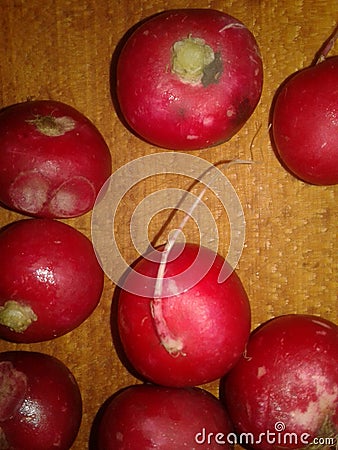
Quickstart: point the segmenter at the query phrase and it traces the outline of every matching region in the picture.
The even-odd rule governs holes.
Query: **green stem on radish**
[[[213,49],[208,45],[206,44],[205,40],[200,38],[190,36],[174,43],[172,50],[172,56],[171,69],[174,74],[176,74],[183,83],[194,85],[201,83],[205,87],[211,84],[217,83],[223,71],[223,66],[219,53],[214,53]]]
[[[48,116],[38,116],[34,119],[31,120],[27,120],[27,123],[34,125],[39,132],[47,136],[54,137],[62,136],[67,132],[72,131],[75,127],[75,121],[70,117],[65,116],[61,117],[57,117],[46,115]]]
[[[15,332],[24,332],[33,322],[37,320],[37,316],[36,315],[30,306],[22,304],[16,301],[10,300],[0,307],[0,325],[6,326],[11,330]]]

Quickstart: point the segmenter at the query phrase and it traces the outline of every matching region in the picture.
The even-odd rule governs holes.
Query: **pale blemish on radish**
[[[27,378],[25,374],[17,370],[10,361],[2,361],[0,364],[0,421],[6,420],[12,417],[18,410],[23,403],[27,388]],[[1,447],[1,432],[0,435],[0,449],[8,447]]]
[[[226,25],[218,31],[221,33],[225,31],[225,30],[232,29],[247,29],[247,28],[244,24],[236,22],[233,22]]]
[[[47,267],[41,267],[35,270],[36,279],[42,283],[44,284],[55,285],[56,283],[54,272],[51,268]]]
[[[316,335],[320,335],[324,336],[328,333],[325,331],[316,331],[315,333]]]
[[[116,435],[116,440],[120,442],[123,442],[124,437],[123,433],[119,432],[117,432]]]
[[[203,124],[203,126],[212,126],[214,122],[214,118],[211,116],[207,116],[205,117],[204,117],[202,122]]]
[[[146,321],[147,323],[148,318],[149,320],[148,316],[146,316],[142,319],[141,324],[142,327],[145,323]]]
[[[49,209],[50,212],[60,217],[67,217],[80,214],[88,210],[95,200],[96,193],[93,184],[86,178],[78,175],[63,183],[55,192],[50,202]]]
[[[21,172],[14,180],[9,189],[9,196],[15,208],[26,211],[27,213],[36,214],[42,210],[48,198],[49,182],[42,174],[33,170],[29,171]]]
[[[259,379],[267,373],[266,367],[264,366],[260,366],[262,367],[258,367],[257,374],[257,378]]]
[[[64,182],[53,192],[47,178],[40,172],[33,170],[20,173],[15,179],[10,187],[9,194],[15,208],[25,211],[30,214],[40,214],[44,209],[48,209],[51,214],[60,217],[69,217],[83,213],[89,210],[95,200],[96,192],[93,184],[86,178],[82,176],[76,176]]]
[[[319,320],[312,319],[312,322],[323,327],[328,329],[332,329],[332,327],[330,325]]]
[[[326,420],[327,411],[333,411],[333,405],[338,404],[338,386],[328,387],[325,382],[327,378],[317,375],[314,378],[316,395],[317,399],[314,401],[309,401],[306,409],[302,409],[298,408],[290,412],[290,417],[295,425],[311,430],[320,428],[322,422]]]
[[[186,139],[187,138],[189,140],[195,140],[199,138],[199,136],[195,135],[187,135]]]

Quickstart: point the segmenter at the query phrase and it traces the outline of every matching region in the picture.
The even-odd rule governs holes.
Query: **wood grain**
[[[294,71],[310,64],[316,52],[332,31],[337,19],[336,3],[319,0],[249,0],[245,1],[159,0],[44,0],[0,0],[0,108],[29,98],[60,100],[73,106],[89,117],[101,131],[111,150],[114,171],[136,158],[158,152],[165,152],[143,142],[133,135],[123,126],[115,111],[111,95],[110,76],[114,52],[124,34],[141,19],[165,9],[180,7],[202,7],[220,9],[242,20],[255,35],[260,46],[264,64],[264,86],[261,101],[249,121],[231,141],[214,148],[193,153],[212,163],[225,159],[241,158],[254,160],[257,164],[233,168],[226,174],[237,192],[243,207],[247,224],[245,245],[237,270],[251,299],[253,328],[271,317],[287,313],[312,313],[337,322],[337,199],[337,186],[323,187],[310,186],[297,180],[282,168],[273,151],[269,135],[269,115],[273,96],[280,83]],[[0,350],[15,349],[32,349],[55,355],[67,364],[77,378],[83,395],[84,411],[81,429],[72,450],[83,450],[87,448],[93,420],[100,405],[117,390],[138,381],[125,368],[118,357],[111,338],[110,314],[115,285],[107,276],[100,304],[90,318],[77,329],[67,335],[49,342],[31,345],[16,345],[0,340]],[[125,202],[121,224],[118,228],[118,240],[124,259],[131,264],[136,254],[130,239],[129,224],[133,210],[148,193],[160,187],[151,178],[132,192],[132,201]],[[208,205],[215,215],[224,242],[218,251],[226,256],[227,220],[216,199],[210,197]],[[66,221],[90,237],[91,212],[79,218]],[[0,225],[5,225],[24,216],[0,209]],[[165,217],[160,213],[150,222],[149,239],[156,235]],[[203,386],[218,396],[218,382]],[[185,180],[176,179],[175,185],[186,189]],[[196,231],[187,227],[189,238],[196,239]],[[161,188],[167,187],[164,179]]]

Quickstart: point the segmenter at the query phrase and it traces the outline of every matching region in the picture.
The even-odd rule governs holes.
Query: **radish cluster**
[[[95,445],[96,450],[160,448],[164,450],[195,448],[231,450],[237,444],[260,450],[280,448],[314,448],[320,437],[328,448],[338,440],[338,326],[318,316],[297,314],[275,317],[251,332],[250,303],[243,284],[238,276],[221,255],[194,243],[179,243],[174,239],[141,257],[123,279],[111,325],[119,338],[116,347],[127,367],[144,383],[115,393],[98,412]],[[21,103],[0,111],[0,201],[3,206],[30,217],[11,224],[0,231],[0,338],[17,343],[33,343],[50,340],[74,330],[89,317],[99,302],[103,287],[103,273],[90,240],[76,229],[58,220],[80,216],[91,211],[100,190],[111,173],[111,155],[103,137],[89,120],[73,108],[60,102],[46,100]],[[256,40],[243,23],[224,13],[208,9],[184,9],[165,12],[143,22],[125,42],[118,59],[115,89],[121,118],[132,131],[150,144],[169,149],[193,150],[217,145],[231,138],[251,116],[260,98],[263,79],[262,61]],[[82,399],[75,377],[61,361],[43,353],[15,351],[0,353],[0,450],[70,449],[81,423]],[[304,181],[314,184],[334,184],[338,182],[337,98],[338,59],[326,57],[337,36],[337,30],[315,65],[290,78],[279,90],[272,111],[272,136],[278,155],[290,171]],[[220,397],[215,397],[197,386],[218,380],[220,384]]]
[[[72,227],[55,220],[81,216],[93,208],[98,193],[111,173],[111,157],[109,149],[101,134],[89,119],[72,107],[61,102],[50,100],[35,100],[12,105],[0,111],[0,202],[5,207],[35,218],[18,221],[0,231],[1,272],[0,277],[0,337],[16,342],[38,342],[52,339],[73,330],[88,318],[99,302],[103,287],[103,272],[97,260],[92,244],[88,238]]]
[[[83,215],[92,209],[98,193],[111,173],[111,155],[106,143],[97,128],[82,114],[67,104],[50,100],[21,102],[0,111],[0,201],[3,206],[30,217],[15,221],[0,230],[0,338],[17,343],[32,343],[52,340],[75,329],[89,317],[99,303],[103,288],[103,271],[98,261],[91,240],[75,228],[58,220]],[[68,450],[75,440],[80,426],[82,414],[82,398],[75,378],[63,362],[43,353],[14,351],[0,353],[0,448],[4,450],[50,450],[55,449]]]

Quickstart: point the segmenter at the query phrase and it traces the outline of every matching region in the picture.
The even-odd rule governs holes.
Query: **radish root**
[[[334,45],[336,40],[338,39],[338,24],[329,38],[324,44],[321,48],[318,53],[318,55],[315,60],[315,64],[318,64],[324,61],[327,57]]]
[[[197,206],[201,201],[207,190],[210,186],[206,184],[184,217],[179,226],[168,240],[161,255],[161,259],[159,265],[154,290],[154,295],[150,304],[151,312],[157,334],[161,344],[170,355],[174,357],[182,356],[186,356],[182,339],[174,335],[169,328],[163,313],[163,284],[165,272],[169,254],[179,235],[182,231]],[[248,160],[235,159],[230,161],[222,162],[215,165],[223,165],[226,169],[235,164],[250,164],[254,161]],[[201,183],[201,178],[210,170],[208,170],[197,180]]]

